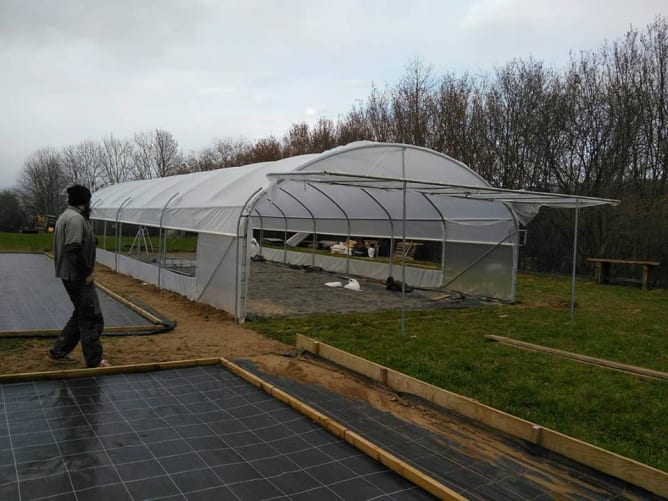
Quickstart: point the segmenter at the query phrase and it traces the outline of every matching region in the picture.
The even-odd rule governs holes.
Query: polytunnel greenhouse
[[[98,249],[98,261],[115,270],[230,312],[240,321],[245,320],[251,254],[259,252],[266,260],[315,267],[343,274],[383,280],[393,275],[416,287],[440,288],[514,302],[519,249],[523,238],[523,228],[543,205],[573,209],[613,203],[617,201],[570,195],[496,189],[461,162],[429,149],[403,144],[356,142],[321,153],[296,156],[275,161],[156,179],[127,182],[106,187],[93,195],[93,216],[102,238],[121,235],[123,224],[152,229],[163,242],[168,230],[197,234],[197,248],[193,275],[177,273],[165,267],[162,255],[151,263],[131,258],[118,245],[115,252]],[[342,255],[317,252],[315,243],[322,234],[341,242],[360,241],[389,242],[389,259],[358,259],[346,252]],[[422,267],[406,259],[392,260],[397,248],[404,249],[416,242],[439,249],[435,265]],[[310,238],[314,252],[297,249],[288,244]],[[265,246],[264,234],[282,235],[279,245]],[[254,245],[256,238],[261,243],[258,251]]]

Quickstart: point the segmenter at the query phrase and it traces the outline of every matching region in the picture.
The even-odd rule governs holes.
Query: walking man
[[[49,356],[53,361],[68,362],[77,362],[69,356],[80,340],[87,367],[106,367],[110,365],[103,357],[103,350],[100,340],[104,327],[104,321],[95,287],[93,274],[96,254],[96,241],[92,226],[89,220],[91,193],[87,187],[75,185],[68,188],[68,207],[59,217],[55,225],[53,251],[56,277],[60,278],[74,306],[74,312],[49,351]]]

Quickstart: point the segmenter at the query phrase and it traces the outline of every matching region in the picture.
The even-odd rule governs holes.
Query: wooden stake
[[[488,335],[484,338],[501,344],[518,348],[530,351],[546,353],[584,363],[622,372],[636,376],[661,380],[668,381],[668,373],[660,371],[621,363],[556,349],[513,339],[501,336],[492,335]]]

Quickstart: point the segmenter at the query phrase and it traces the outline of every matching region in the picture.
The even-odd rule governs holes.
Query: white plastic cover
[[[459,290],[513,300],[517,257],[517,232],[519,224],[527,224],[542,205],[572,208],[616,203],[616,201],[578,196],[496,189],[465,165],[443,154],[411,145],[357,142],[322,153],[298,156],[276,161],[157,179],[128,182],[107,187],[93,194],[93,219],[190,231],[199,233],[196,288],[192,281],[174,286],[186,290],[187,295],[225,309],[243,320],[245,313],[245,292],[248,286],[245,253],[239,247],[249,241],[254,227],[281,231],[390,238],[403,238],[443,242],[445,259],[442,272],[436,272],[437,282]],[[345,260],[346,269],[354,265],[352,260]],[[123,269],[131,266],[123,260]],[[362,272],[377,273],[365,268]]]

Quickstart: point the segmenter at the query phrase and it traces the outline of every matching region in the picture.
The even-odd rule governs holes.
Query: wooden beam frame
[[[501,336],[491,335],[486,335],[485,339],[509,346],[525,350],[549,354],[576,361],[582,363],[593,365],[622,372],[639,377],[668,381],[668,373],[656,370],[621,363],[593,357],[534,344]]]
[[[56,337],[61,334],[62,329],[45,329],[41,330],[22,330],[0,331],[0,338],[33,337]],[[146,333],[158,330],[158,325],[154,324],[148,325],[126,326],[113,326],[104,328],[104,333]]]
[[[558,432],[512,415],[481,403],[475,400],[443,389],[310,338],[297,334],[296,348],[310,352],[345,368],[384,384],[395,391],[416,396],[500,431],[534,444],[637,486],[663,497],[668,497],[668,473]]]
[[[169,369],[192,367],[207,365],[215,365],[220,364],[220,358],[216,357],[214,358],[206,358],[138,364],[133,364],[117,366],[92,368],[36,372],[28,373],[6,374],[0,375],[0,384],[5,383],[40,380],[63,379],[98,376],[114,374],[145,372]]]

